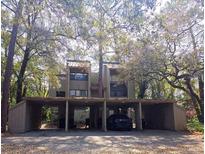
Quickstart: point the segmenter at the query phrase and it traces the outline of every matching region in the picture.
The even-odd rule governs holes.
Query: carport
[[[90,124],[91,128],[100,129],[107,132],[106,125],[106,120],[109,115],[109,111],[112,110],[114,114],[119,111],[119,107],[123,113],[127,114],[128,108],[133,108],[135,112],[135,118],[136,130],[149,129],[162,129],[177,130],[181,130],[185,129],[186,119],[185,112],[177,106],[175,101],[165,100],[141,100],[135,99],[115,98],[111,98],[107,99],[103,98],[87,98],[77,97],[73,98],[59,97],[48,97],[44,98],[40,97],[26,97],[23,101],[19,103],[14,107],[9,110],[9,119],[8,121],[9,131],[14,132],[24,132],[39,129],[41,122],[41,110],[43,105],[53,106],[58,107],[58,111],[59,116],[65,120],[65,132],[73,128],[74,109],[77,107],[90,107]]]

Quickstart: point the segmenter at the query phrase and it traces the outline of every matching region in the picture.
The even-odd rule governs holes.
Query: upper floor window
[[[65,91],[56,91],[56,97],[65,97]]]
[[[88,91],[86,90],[76,90],[72,89],[71,91],[70,89],[70,96],[84,97],[87,97],[88,95]]]
[[[88,74],[86,73],[70,73],[70,80],[76,80],[87,81],[88,79]]]
[[[110,96],[113,97],[127,97],[127,86],[126,85],[122,83],[120,84],[116,82],[111,82],[110,85]]]

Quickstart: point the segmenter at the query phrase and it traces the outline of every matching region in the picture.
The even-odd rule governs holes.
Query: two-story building
[[[142,130],[142,119],[143,119],[150,123],[150,129],[160,129],[181,130],[185,129],[186,119],[184,111],[177,106],[175,101],[169,100],[144,100],[136,99],[135,94],[135,86],[134,81],[124,80],[120,77],[120,72],[123,71],[118,63],[103,63],[103,96],[101,99],[98,94],[99,87],[98,82],[98,73],[91,71],[91,65],[89,61],[84,61],[68,60],[64,71],[57,75],[59,80],[59,85],[56,87],[49,83],[49,97],[27,97],[13,108],[9,112],[9,130],[12,132],[23,132],[40,128],[42,116],[41,118],[42,107],[45,105],[58,108],[59,127],[68,130],[76,127],[75,120],[80,112],[75,112],[78,110],[83,110],[89,113],[88,115],[84,115],[89,123],[89,128],[101,129],[106,131],[106,120],[111,114],[118,113],[126,114],[132,118],[136,129],[138,130]]]

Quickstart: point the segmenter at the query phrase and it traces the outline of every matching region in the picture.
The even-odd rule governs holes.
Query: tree
[[[167,47],[168,58],[166,58],[166,63],[164,60],[164,68],[171,68],[169,69],[162,69],[159,73],[172,87],[180,89],[187,93],[190,97],[197,113],[197,116],[200,122],[204,123],[204,105],[203,98],[200,98],[200,95],[197,89],[199,88],[203,91],[200,87],[203,87],[203,81],[199,84],[202,84],[197,88],[194,82],[197,81],[198,76],[202,73],[204,68],[203,63],[203,34],[204,32],[202,23],[203,19],[203,10],[200,4],[194,1],[191,1],[192,6],[188,9],[185,1],[177,1],[172,4],[171,3],[169,8],[164,12],[168,15],[175,15],[176,20],[172,24],[168,23],[169,18],[165,20],[162,19],[161,22],[162,26],[167,37],[165,38]],[[176,12],[172,11],[174,6],[178,11],[178,15],[176,16]],[[167,27],[174,27],[170,30],[171,29]]]
[[[43,2],[45,1],[27,1],[25,4],[25,9],[23,13],[25,18],[24,19],[25,22],[24,25],[25,26],[21,25],[21,28],[25,30],[25,33],[26,37],[23,42],[25,42],[23,46],[22,43],[17,41],[18,44],[23,51],[23,58],[19,72],[17,76],[17,86],[16,99],[16,103],[18,103],[20,102],[22,98],[23,92],[22,85],[23,87],[24,76],[29,60],[36,54],[42,54],[42,52],[44,53],[46,52],[41,50],[43,50],[42,45],[44,44],[45,46],[47,42],[48,45],[49,41],[47,40],[51,39],[51,35],[49,31],[45,29],[39,27],[39,25],[37,23],[38,20],[36,19],[38,18],[40,13],[43,9],[45,4]],[[24,94],[25,96],[26,89],[24,89]],[[48,52],[45,54],[50,54],[49,51],[45,51]]]
[[[73,27],[69,27],[72,17],[66,16],[72,14],[78,18],[78,13],[74,12],[79,8],[72,8],[72,10],[69,10],[71,4],[76,4],[73,2],[60,2],[56,1],[48,2],[50,1],[28,1],[25,5],[24,17],[25,17],[24,21],[26,22],[22,25],[22,29],[25,30],[26,37],[23,40],[25,41],[19,41],[18,44],[21,48],[23,52],[23,57],[21,65],[19,72],[17,76],[17,84],[16,101],[17,103],[21,101],[23,93],[27,91],[23,87],[23,82],[27,79],[23,76],[26,72],[28,65],[32,58],[32,57],[36,56],[34,59],[38,61],[36,57],[42,58],[47,61],[50,61],[50,58],[54,60],[57,55],[59,51],[57,50],[64,50],[63,47],[69,48],[69,39],[76,39],[76,35],[73,31]],[[42,17],[44,10],[49,13],[45,15],[53,22],[48,26],[42,26],[49,22]],[[62,18],[62,14],[58,14],[55,9],[64,9],[65,14],[65,18]],[[51,6],[51,4],[58,2],[59,5]],[[61,18],[64,20],[57,21],[56,18]],[[52,71],[52,68],[47,70]]]
[[[203,71],[203,27],[202,20],[203,22],[203,10],[200,4],[195,1],[191,1],[188,3],[184,1],[180,1],[176,0],[171,2],[164,8],[160,14],[153,14],[153,16],[143,24],[143,28],[141,30],[141,36],[139,32],[137,36],[141,38],[137,42],[139,45],[143,41],[143,45],[137,49],[141,51],[140,55],[146,55],[140,57],[140,60],[136,60],[136,57],[132,57],[130,61],[130,65],[134,63],[135,67],[136,65],[135,71],[139,70],[144,67],[145,67],[142,72],[144,76],[151,77],[157,80],[164,80],[170,85],[174,88],[184,91],[191,98],[198,116],[199,121],[203,123],[204,111],[203,106],[203,98],[199,95],[202,94],[203,81],[202,79],[198,88],[196,82],[198,78]],[[137,50],[131,54],[136,55]],[[144,61],[145,63],[140,64],[140,61]],[[201,91],[199,94],[199,87]]]
[[[21,16],[22,12],[23,0],[19,0],[17,7],[15,11],[14,23],[13,26],[11,34],[11,37],[9,43],[8,54],[5,71],[4,76],[4,78],[2,90],[2,96],[1,105],[2,103],[1,110],[1,114],[2,120],[1,127],[2,125],[1,131],[4,132],[6,131],[6,127],[8,116],[8,109],[9,105],[8,103],[9,99],[10,85],[11,78],[13,67],[13,61],[15,46],[17,35],[19,24],[19,23]]]

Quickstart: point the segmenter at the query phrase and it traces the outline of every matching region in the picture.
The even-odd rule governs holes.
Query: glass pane
[[[113,97],[127,97],[127,88],[125,84],[118,84],[114,82],[112,83],[110,83],[110,96]]]
[[[80,90],[76,90],[76,96],[80,96]]]
[[[70,80],[75,80],[75,73],[70,73]]]
[[[78,73],[70,73],[70,80],[78,80],[87,81],[88,79],[88,74]]]
[[[65,97],[65,91],[56,91],[56,97]]]
[[[85,90],[81,90],[81,95],[82,97],[86,97],[87,95],[87,91]]]
[[[70,90],[70,96],[75,96],[75,90]]]

